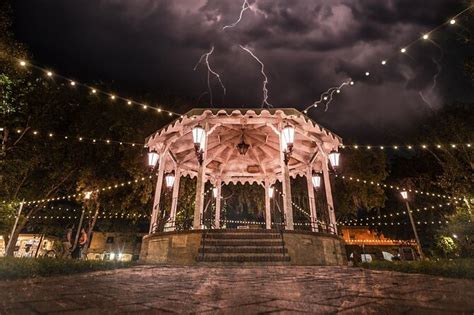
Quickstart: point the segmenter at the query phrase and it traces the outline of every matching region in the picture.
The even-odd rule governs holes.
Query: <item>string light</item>
[[[425,40],[429,40],[430,35],[446,24],[446,22],[432,29],[426,33],[420,38],[420,37],[417,38],[400,49],[399,52],[405,54],[410,46],[411,46],[421,39]],[[460,16],[465,13],[473,7],[472,5],[463,10],[457,14],[451,19],[449,20],[449,24],[454,25],[456,22],[455,18],[459,17]],[[384,66],[388,63],[389,59],[390,59],[397,55],[395,53],[387,58],[381,61],[381,65]],[[370,72],[366,71],[364,76],[369,77],[370,76]],[[309,107],[303,111],[306,114],[308,110],[311,107]],[[351,85],[353,85],[353,83],[351,80]]]
[[[29,205],[41,203],[72,199],[78,197],[85,196],[85,194],[90,192],[94,193],[105,192],[103,191],[113,190],[121,188],[125,186],[129,186],[135,183],[143,182],[147,179],[151,179],[153,177],[151,176],[145,177],[137,178],[133,180],[125,181],[117,184],[95,189],[88,190],[84,192],[70,195],[54,197],[50,198],[42,199],[27,201],[23,202],[24,205]],[[8,203],[8,204],[12,205],[22,203],[20,202],[14,202],[0,201],[4,204]]]
[[[336,174],[335,176],[344,180],[354,181],[361,182],[365,184],[368,184],[373,185],[379,187],[388,188],[399,191],[409,191],[407,192],[423,195],[445,199],[463,201],[463,198],[459,197],[451,196],[444,194],[434,193],[417,190],[401,188],[397,186],[390,185],[364,180],[358,178],[352,177],[348,177],[344,175],[340,175]]]
[[[111,143],[122,145],[126,145],[134,147],[136,146],[141,147],[146,147],[146,145],[142,143],[136,143],[134,142],[104,139],[79,136],[70,136],[51,133],[41,132],[41,133],[37,130],[26,129],[25,132],[26,134],[30,133],[36,136],[43,134],[47,135],[50,141],[52,140],[51,138],[55,137],[55,141],[60,141],[69,140],[72,142],[77,139],[81,142],[86,141],[90,141],[95,144],[98,143],[113,144]],[[23,129],[16,129],[17,133],[21,133]]]
[[[426,144],[408,145],[404,146],[392,145],[367,145],[349,144],[341,145],[340,148],[343,149],[355,149],[364,148],[369,150],[373,148],[378,148],[383,151],[385,148],[390,149],[398,150],[399,149],[409,149],[407,150],[421,149],[438,148],[436,149],[446,148],[450,148],[454,149],[465,146],[467,148],[471,148],[473,144],[469,143],[456,143],[454,144],[436,144],[438,145],[432,144]]]
[[[110,93],[96,88],[84,83],[79,82],[70,78],[57,74],[53,74],[52,71],[40,66],[31,63],[27,63],[25,60],[17,58],[13,56],[10,56],[11,59],[16,61],[21,67],[26,68],[26,67],[38,70],[44,73],[49,77],[53,77],[53,75],[58,78],[62,79],[68,82],[70,86],[74,87],[77,86],[81,86],[85,88],[93,94],[101,94],[107,96],[109,96],[111,100],[122,100],[129,105],[136,104],[134,105],[142,106],[146,104],[135,101],[130,100]],[[170,117],[174,115],[179,117],[182,115],[170,110],[164,110],[165,112],[170,113]],[[150,108],[155,108],[150,106],[146,106]]]

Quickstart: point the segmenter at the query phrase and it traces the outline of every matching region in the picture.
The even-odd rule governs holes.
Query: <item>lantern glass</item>
[[[269,198],[273,198],[274,194],[274,187],[269,187],[268,192],[268,194]]]
[[[294,143],[295,129],[290,125],[286,125],[283,129],[282,131],[283,147],[284,150],[290,150]]]
[[[175,180],[175,176],[174,173],[168,173],[165,177],[166,184],[167,188],[172,188]]]
[[[337,168],[339,165],[340,152],[332,151],[329,155],[329,159],[331,164],[333,168]]]
[[[151,167],[155,167],[158,161],[159,157],[158,153],[154,152],[149,152],[148,155],[148,165]]]
[[[403,199],[406,200],[408,199],[408,192],[406,191],[401,191],[400,193]]]
[[[321,177],[319,173],[313,173],[312,177],[312,181],[313,187],[317,189],[318,188],[321,186]]]
[[[212,189],[213,197],[216,198],[217,198],[218,191],[216,187],[215,187],[213,188]]]
[[[193,140],[195,145],[203,146],[205,143],[205,139],[204,141],[205,135],[205,130],[199,125],[198,125],[194,127],[192,131],[193,135]]]

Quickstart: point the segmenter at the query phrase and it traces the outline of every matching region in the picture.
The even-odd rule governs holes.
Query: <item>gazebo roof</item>
[[[161,166],[167,172],[178,168],[182,175],[196,176],[199,166],[195,153],[192,133],[192,129],[199,124],[205,128],[207,132],[206,150],[204,163],[206,179],[214,182],[219,179],[226,183],[252,183],[267,180],[271,182],[281,179],[282,173],[282,158],[279,139],[280,131],[287,123],[295,127],[295,138],[293,151],[289,164],[290,176],[306,175],[310,166],[315,171],[320,171],[323,162],[332,150],[337,150],[342,143],[341,138],[318,124],[296,109],[290,108],[264,109],[211,109],[201,108],[189,111],[180,118],[165,126],[147,138],[146,142],[149,149],[165,155]],[[240,154],[236,147],[243,137],[245,142],[251,146],[245,155]]]

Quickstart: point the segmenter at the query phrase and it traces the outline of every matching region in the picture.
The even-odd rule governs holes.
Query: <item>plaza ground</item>
[[[279,266],[253,267],[159,266],[139,266],[131,268],[75,275],[10,281],[0,281],[0,314],[46,314],[55,313],[78,314],[137,313],[144,314],[166,313],[216,313],[243,314],[280,312],[287,313],[309,312],[314,313],[324,313],[359,314],[363,313],[390,314],[406,313],[411,314],[428,313],[471,314],[474,310],[474,280],[451,279],[432,276],[384,271],[377,271],[346,267],[311,267]]]

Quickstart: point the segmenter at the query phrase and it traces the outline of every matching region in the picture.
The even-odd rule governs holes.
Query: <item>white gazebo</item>
[[[319,125],[298,110],[289,108],[276,109],[193,109],[147,138],[146,143],[149,150],[149,163],[157,168],[157,181],[150,227],[150,234],[155,230],[164,180],[173,190],[169,222],[174,222],[178,205],[180,178],[187,175],[197,178],[193,229],[203,229],[204,187],[208,181],[215,187],[216,201],[214,224],[215,228],[220,228],[221,196],[221,185],[232,183],[258,183],[265,187],[265,227],[271,229],[271,219],[270,202],[272,186],[277,180],[282,183],[283,208],[286,230],[293,230],[294,226],[290,179],[299,176],[306,176],[307,182],[312,231],[317,231],[317,211],[328,211],[329,225],[333,233],[337,233],[329,169],[337,166],[339,157],[337,151],[342,142],[340,137]],[[322,177],[328,209],[316,209],[314,188],[318,186]]]

